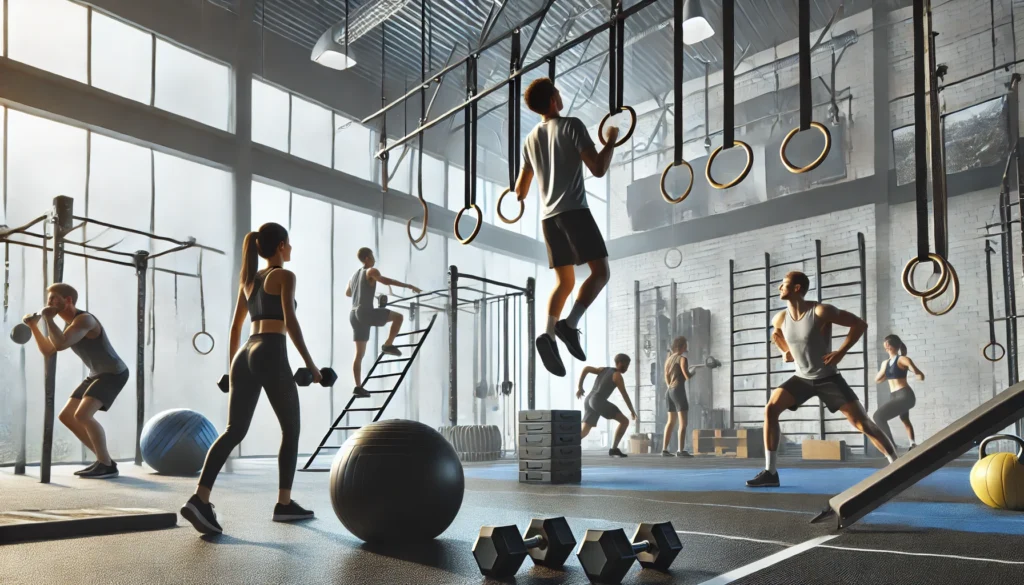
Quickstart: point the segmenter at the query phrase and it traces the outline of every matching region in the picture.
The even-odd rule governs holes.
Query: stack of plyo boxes
[[[525,410],[519,412],[519,481],[525,483],[580,483],[582,474],[581,453],[581,412],[574,410]]]

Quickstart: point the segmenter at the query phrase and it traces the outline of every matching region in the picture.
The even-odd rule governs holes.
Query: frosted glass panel
[[[230,81],[228,67],[197,55],[158,38],[156,60],[156,85],[155,106],[223,130],[229,130]]]
[[[292,95],[291,154],[322,165],[331,167],[332,131],[332,114],[330,110]]]
[[[417,192],[413,191],[413,185],[415,185],[414,170],[414,161],[416,157],[414,150],[409,150],[399,162],[399,156],[403,151],[399,148],[389,163],[389,178],[390,176],[389,188],[404,193],[416,196]]]
[[[423,176],[424,198],[429,202],[443,207],[445,205],[444,201],[445,191],[445,164],[443,160],[434,157],[427,154],[423,156]]]
[[[252,142],[263,144],[284,152],[288,152],[289,113],[288,93],[261,81],[254,79],[252,89]]]
[[[85,83],[87,79],[87,37],[88,33],[87,10],[84,6],[65,0],[9,0],[8,9],[8,57],[71,79]],[[61,42],[52,42],[57,38]]]
[[[449,165],[447,182],[448,188],[448,209],[456,212],[462,209],[464,204],[464,181],[465,174],[462,168],[453,165]]]
[[[334,162],[334,168],[345,173],[367,180],[373,180],[373,154],[374,150],[373,139],[371,130],[354,121],[349,120],[341,115],[335,114],[334,118],[335,136],[334,134],[336,156]]]
[[[11,225],[19,225],[50,211],[54,196],[65,195],[74,198],[75,212],[81,214],[84,207],[86,131],[19,112],[9,110],[7,178],[8,184],[8,220]],[[43,305],[44,286],[52,282],[52,263],[47,266],[48,277],[44,278],[41,252],[26,249],[22,264],[20,247],[12,246],[10,314],[17,316],[36,311]],[[26,351],[27,455],[29,461],[38,461],[41,445],[41,426],[44,405],[43,382],[43,359],[33,346],[27,344]],[[74,388],[84,378],[81,361],[68,352],[58,357],[56,384],[58,389]],[[54,425],[54,461],[82,460],[80,443],[61,425]],[[63,279],[81,292],[85,289],[82,261],[66,259]],[[30,231],[42,234],[42,224],[38,224]],[[121,407],[115,403],[112,413]],[[57,318],[58,327],[64,322]]]
[[[263,224],[269,222],[278,223],[287,228],[289,216],[289,200],[290,194],[287,190],[254,181],[252,185],[251,198],[251,230],[255,231]]]
[[[92,84],[96,87],[146,104],[150,103],[152,74],[152,35],[94,10],[92,21]]]
[[[336,298],[332,295],[331,274],[326,261],[331,248],[332,206],[327,203],[294,194],[292,204],[293,226],[302,226],[290,231],[290,239],[293,249],[291,262],[285,266],[296,274],[297,317],[309,352],[318,368],[333,366],[331,351],[332,325],[340,327],[348,323],[334,323],[332,319],[332,302],[344,303],[346,297]],[[315,385],[316,391],[299,393],[302,416],[299,452],[313,452],[331,423],[330,392]],[[289,359],[293,369],[304,366],[304,362],[293,344],[289,343]]]
[[[181,407],[191,408],[206,415],[219,430],[224,430],[228,404],[214,384],[226,371],[229,357],[228,335],[237,279],[233,272],[234,233],[231,228],[233,215],[233,185],[230,173],[169,155],[155,152],[155,233],[181,239],[194,236],[199,243],[225,251],[224,255],[203,251],[202,293],[205,304],[206,329],[217,342],[211,354],[203,356],[192,349],[192,336],[203,329],[199,279],[156,273],[152,295],[155,305],[156,346],[148,350],[155,355],[150,413]],[[164,256],[155,261],[157,266],[194,274],[198,271],[199,250],[191,249]],[[167,243],[153,243],[153,250],[168,249]]]

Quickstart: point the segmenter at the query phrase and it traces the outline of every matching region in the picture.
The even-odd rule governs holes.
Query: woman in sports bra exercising
[[[907,382],[907,376],[908,370],[914,373],[920,381],[924,381],[924,375],[907,355],[907,348],[897,335],[889,335],[884,340],[884,347],[888,354],[888,359],[882,363],[875,380],[878,384],[887,379],[891,393],[889,401],[879,407],[873,416],[874,421],[892,440],[892,436],[888,421],[898,416],[905,427],[910,440],[910,450],[916,446],[914,430],[909,417],[909,411],[916,405],[916,397],[912,389]]]
[[[247,434],[262,388],[264,389],[281,425],[282,441],[279,453],[279,493],[273,521],[283,522],[313,518],[313,512],[304,509],[291,499],[291,489],[296,467],[300,425],[300,404],[287,353],[287,336],[291,339],[313,376],[313,383],[320,382],[321,376],[307,349],[295,312],[296,275],[281,266],[290,259],[292,249],[286,228],[276,223],[265,223],[257,231],[248,233],[244,239],[239,289],[230,333],[229,350],[233,357],[229,374],[229,411],[226,429],[209,449],[196,492],[181,509],[182,515],[201,533],[222,533],[209,498],[216,477],[230,454]],[[244,346],[239,347],[246,312],[252,323],[249,337]],[[266,259],[266,268],[257,271],[258,257]]]

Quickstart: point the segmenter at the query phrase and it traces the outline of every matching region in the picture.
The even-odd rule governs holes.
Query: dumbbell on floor
[[[293,378],[298,386],[311,386],[313,378],[311,371],[304,367],[297,370]],[[332,368],[326,368],[321,368],[320,371],[322,378],[320,385],[324,387],[332,387],[339,377]],[[221,391],[227,393],[229,390],[229,377],[225,374],[220,379],[217,384]]]
[[[546,519],[533,519],[525,534],[521,537],[515,525],[482,527],[473,548],[474,557],[483,575],[495,578],[505,578],[515,575],[528,554],[536,565],[557,569],[562,567],[577,543],[564,516]]]
[[[642,567],[666,572],[683,547],[670,521],[660,523],[644,523],[639,526],[631,542],[622,529],[606,530],[588,530],[577,552],[577,556],[591,582],[619,584],[628,572],[634,561],[639,560]]]

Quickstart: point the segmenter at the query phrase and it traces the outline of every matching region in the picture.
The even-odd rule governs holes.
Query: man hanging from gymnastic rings
[[[546,328],[536,341],[537,350],[546,369],[555,376],[563,377],[566,373],[555,338],[563,342],[572,356],[581,361],[586,360],[577,327],[588,306],[595,300],[609,280],[608,252],[603,237],[588,207],[582,169],[584,163],[595,177],[602,177],[609,169],[618,134],[618,127],[609,127],[605,146],[598,152],[583,122],[577,118],[559,116],[563,104],[559,91],[548,77],[532,81],[525,92],[525,101],[530,110],[542,116],[542,120],[525,139],[523,147],[523,163],[514,189],[520,202],[527,197],[533,178],[538,176],[541,202],[542,230],[549,258],[549,265],[555,272],[556,286],[549,297]],[[575,302],[567,318],[559,321],[564,305],[575,285],[574,265],[588,264],[591,273],[581,286]]]
[[[772,340],[782,353],[784,361],[795,363],[796,373],[774,391],[765,408],[764,442],[767,468],[745,484],[749,487],[779,487],[779,475],[776,468],[780,431],[779,417],[786,409],[795,410],[812,397],[818,397],[831,412],[841,411],[855,428],[866,435],[879,450],[883,452],[890,463],[896,459],[896,450],[891,440],[868,416],[857,395],[844,380],[837,367],[841,360],[867,330],[868,324],[857,316],[828,304],[809,301],[804,298],[809,286],[809,279],[803,272],[793,271],[785,276],[779,286],[779,298],[787,303],[787,308],[774,316]],[[835,351],[831,351],[832,325],[848,327],[849,331],[841,346]]]
[[[57,417],[97,458],[96,462],[74,474],[85,479],[102,479],[118,477],[117,463],[112,459],[108,451],[105,430],[95,418],[97,411],[107,411],[128,381],[129,369],[114,350],[103,326],[92,314],[76,308],[78,293],[70,284],[54,283],[48,287],[47,305],[37,313],[24,316],[23,321],[31,330],[38,347],[44,358],[69,348],[80,358],[89,370],[88,376],[74,391]],[[60,316],[66,324],[62,329],[54,322],[54,316]],[[45,334],[39,327],[40,320],[46,324]]]

